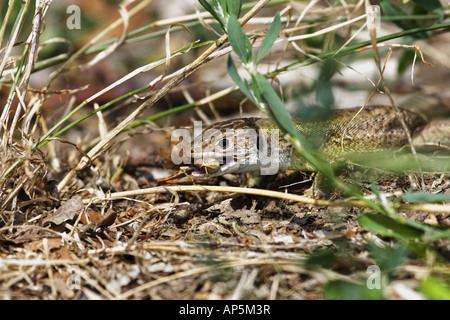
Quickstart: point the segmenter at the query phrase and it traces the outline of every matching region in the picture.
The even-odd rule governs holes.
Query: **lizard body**
[[[358,108],[342,109],[333,111],[329,118],[323,120],[307,121],[297,118],[293,119],[295,127],[310,141],[315,141],[318,148],[324,159],[333,164],[345,158],[357,156],[370,156],[380,151],[393,150],[408,145],[408,139],[401,123],[400,116],[402,117],[412,137],[413,144],[422,144],[431,142],[435,144],[448,144],[450,140],[450,121],[439,122],[430,127],[422,116],[404,109],[400,109],[401,115],[397,114],[393,108],[386,106],[371,106],[363,109]],[[266,165],[261,158],[261,149],[265,149],[266,154],[277,155],[270,160],[275,161],[279,170],[294,170],[315,171],[314,167],[304,160],[300,154],[296,153],[276,126],[268,118],[241,118],[216,123],[205,129],[202,134],[195,139],[191,148],[191,154],[192,164],[189,171],[194,177],[212,177],[226,174],[252,171],[260,169]]]

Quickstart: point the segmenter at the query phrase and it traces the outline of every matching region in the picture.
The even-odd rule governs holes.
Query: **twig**
[[[177,192],[194,191],[198,192],[202,191],[213,192],[224,192],[257,195],[294,201],[317,206],[344,207],[349,207],[370,208],[365,202],[356,200],[349,200],[335,201],[318,199],[314,199],[299,195],[263,189],[236,187],[210,186],[196,185],[191,186],[162,186],[121,192],[111,193],[110,195],[100,198],[83,199],[84,204],[85,203],[92,201],[92,203],[100,203],[104,201],[121,199],[126,197],[149,194],[170,193]],[[420,211],[433,212],[450,213],[450,204],[397,204],[396,209],[401,210]]]

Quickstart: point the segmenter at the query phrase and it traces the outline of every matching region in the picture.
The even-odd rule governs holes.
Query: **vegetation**
[[[0,4],[0,136],[0,289],[3,298],[206,299],[410,299],[414,298],[449,299],[450,202],[447,157],[415,158],[418,188],[396,176],[392,185],[387,180],[351,183],[342,178],[293,125],[291,115],[322,116],[343,102],[335,93],[343,83],[349,93],[366,92],[362,101],[358,95],[359,106],[384,100],[396,109],[399,92],[416,92],[436,99],[422,103],[448,116],[441,89],[450,68],[445,58],[450,55],[444,39],[449,40],[448,9],[436,0],[380,1],[381,16],[372,13],[369,1],[331,1],[326,5],[318,1],[274,1],[199,0],[198,7],[178,16],[164,18],[164,2],[145,0],[132,5],[107,3],[70,6],[62,2],[10,0]],[[258,112],[270,118],[283,131],[296,150],[321,173],[329,184],[342,193],[329,200],[309,200],[295,194],[297,189],[285,187],[286,192],[275,192],[287,177],[281,173],[278,182],[266,180],[256,188],[243,188],[249,179],[245,176],[206,182],[218,186],[157,186],[156,181],[162,166],[158,148],[167,146],[172,128],[191,124],[190,119],[209,119]],[[348,71],[359,78],[356,82],[345,77]],[[432,163],[432,170],[425,171],[420,163]],[[375,65],[375,75],[363,69]],[[105,15],[97,16],[97,4]]]

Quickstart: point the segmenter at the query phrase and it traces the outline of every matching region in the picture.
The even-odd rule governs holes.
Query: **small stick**
[[[335,201],[309,198],[309,197],[293,194],[269,190],[240,187],[216,186],[208,186],[200,185],[184,186],[177,185],[175,186],[161,186],[149,188],[128,191],[112,193],[104,197],[100,197],[88,199],[83,199],[83,203],[87,203],[91,201],[94,203],[99,203],[110,200],[117,200],[126,197],[149,194],[167,193],[193,191],[223,192],[258,195],[263,196],[294,201],[317,206],[344,207],[349,207],[370,208],[365,202],[357,200],[347,200]],[[440,213],[450,213],[450,204],[396,204],[396,208],[399,210],[422,211]]]

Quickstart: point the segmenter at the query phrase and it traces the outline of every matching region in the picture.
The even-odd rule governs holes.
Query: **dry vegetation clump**
[[[231,54],[241,76],[251,83],[257,75],[269,79],[291,114],[304,115],[312,110],[368,104],[409,105],[435,117],[448,117],[450,62],[448,9],[437,1],[423,2],[380,1],[383,17],[378,33],[367,27],[367,1],[244,1],[238,20],[255,53],[262,47],[278,11],[282,28],[252,74],[227,39],[234,39],[214,13],[216,8],[180,1],[169,8],[164,0],[113,3],[86,1],[70,6],[62,1],[11,1],[0,4],[0,297],[4,299],[416,299],[449,299],[450,242],[448,154],[432,154],[432,170],[414,170],[399,174],[349,169],[352,177],[366,174],[357,191],[359,198],[347,198],[347,193],[333,189],[325,201],[300,196],[311,184],[310,173],[282,172],[275,176],[259,177],[249,174],[228,175],[188,185],[159,186],[156,181],[173,173],[165,168],[160,149],[169,147],[172,130],[191,126],[196,119],[207,124],[232,117],[264,115],[241,90],[243,85],[227,75],[227,56]],[[379,287],[372,289],[368,281],[373,265],[380,269]]]

